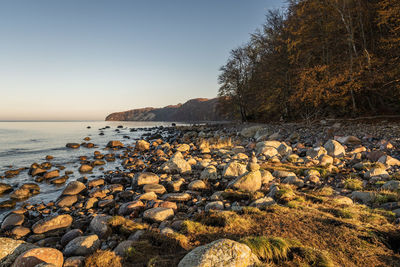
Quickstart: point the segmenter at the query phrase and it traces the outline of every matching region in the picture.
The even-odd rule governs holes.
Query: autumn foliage
[[[384,0],[299,0],[290,2],[284,11],[274,10],[268,11],[265,24],[252,35],[248,43],[231,51],[230,57],[222,68],[219,78],[220,86],[219,95],[224,96],[221,111],[233,113],[244,121],[253,121],[311,119],[326,117],[343,117],[388,114],[398,114],[400,110],[400,1]]]

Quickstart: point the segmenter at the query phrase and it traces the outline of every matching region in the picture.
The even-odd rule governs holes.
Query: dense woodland
[[[266,21],[259,30],[252,34],[248,42],[240,47],[232,50],[226,64],[222,67],[219,78],[220,86],[219,93],[221,97],[220,110],[225,113],[230,113],[244,121],[297,120],[301,119],[310,120],[326,117],[345,117],[386,114],[399,114],[400,110],[400,1],[394,0],[298,0],[289,2],[286,10],[270,10],[266,16]]]

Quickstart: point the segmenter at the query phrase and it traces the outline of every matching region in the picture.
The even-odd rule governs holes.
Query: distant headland
[[[107,116],[105,120],[108,121],[179,121],[183,122],[196,121],[222,121],[229,120],[229,117],[218,112],[218,98],[206,99],[208,98],[196,98],[188,101],[183,104],[169,105],[162,108],[157,108],[149,107],[113,113]]]

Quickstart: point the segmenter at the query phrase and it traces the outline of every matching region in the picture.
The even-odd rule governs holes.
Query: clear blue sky
[[[266,11],[270,8],[279,8],[284,6],[284,0],[97,0],[0,0],[0,120],[69,119],[104,119],[108,113],[149,106],[159,107],[184,102],[189,99],[199,97],[215,97],[218,89],[217,77],[219,73],[218,69],[225,63],[230,50],[246,42],[250,34],[264,22]]]

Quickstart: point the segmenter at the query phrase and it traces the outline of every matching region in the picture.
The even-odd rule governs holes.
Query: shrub
[[[345,179],[344,187],[347,189],[354,190],[352,191],[358,190],[362,190],[363,186],[362,185],[362,181],[357,179],[350,178],[346,180]]]
[[[287,203],[288,202],[296,198],[296,197],[295,193],[294,193],[292,188],[288,186],[284,186],[278,190],[275,194],[276,199],[279,201]]]
[[[399,197],[397,193],[395,192],[385,191],[381,191],[376,197],[374,202],[377,204],[383,204],[389,202],[394,202],[398,201]]]

